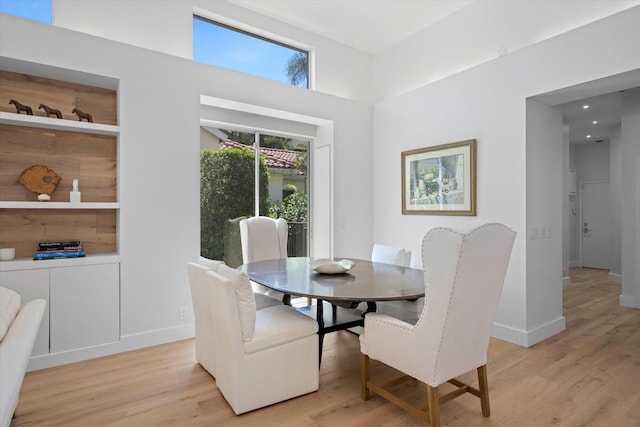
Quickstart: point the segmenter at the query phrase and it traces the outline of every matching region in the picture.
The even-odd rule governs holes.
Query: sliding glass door
[[[309,199],[308,158],[310,142],[256,132],[252,133],[215,128],[201,127],[201,255],[213,259],[224,260],[227,264],[235,267],[242,263],[241,249],[238,223],[243,218],[260,215],[286,219],[289,227],[288,256],[309,256]]]

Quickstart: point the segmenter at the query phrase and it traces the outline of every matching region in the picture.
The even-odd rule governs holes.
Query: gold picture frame
[[[476,216],[476,139],[463,141],[401,152],[402,168],[402,213],[408,215],[447,215]]]

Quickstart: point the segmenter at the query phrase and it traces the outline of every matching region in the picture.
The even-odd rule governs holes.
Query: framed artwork
[[[439,215],[459,215],[476,216],[476,139],[402,152],[402,214]]]

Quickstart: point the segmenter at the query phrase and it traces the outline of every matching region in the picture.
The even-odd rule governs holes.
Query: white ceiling
[[[640,87],[640,69],[638,69],[539,95],[533,98],[547,105],[554,106],[562,110],[564,123],[569,126],[569,143],[588,143],[609,142],[612,133],[621,122],[622,108],[622,92]],[[582,107],[589,104],[589,108]],[[593,121],[598,121],[594,125]],[[588,139],[587,135],[591,135]]]
[[[569,125],[569,143],[594,143],[609,142],[611,135],[613,129],[621,123],[622,104],[622,96],[620,92],[613,92],[607,94],[580,100],[557,106],[562,109],[564,122]],[[584,108],[585,104],[589,108]]]
[[[302,28],[311,32],[366,52],[377,53],[389,47],[471,3],[474,0],[297,0],[226,0],[232,3],[270,17]]]

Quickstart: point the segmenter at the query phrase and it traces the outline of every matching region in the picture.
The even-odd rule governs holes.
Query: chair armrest
[[[247,354],[255,353],[261,351],[316,334],[318,330],[318,324],[315,320],[299,312],[290,306],[280,305],[261,309],[256,312],[256,323],[254,336],[252,340],[244,343],[244,349]]]

